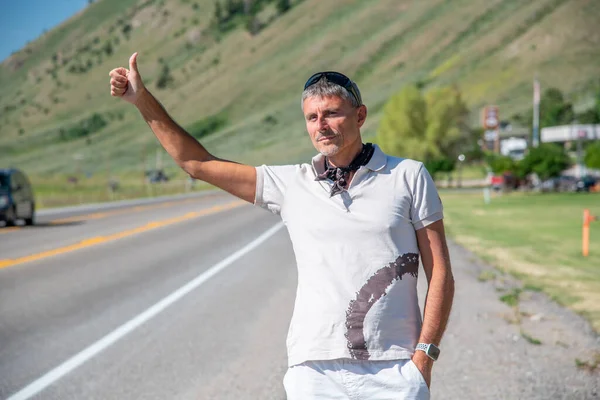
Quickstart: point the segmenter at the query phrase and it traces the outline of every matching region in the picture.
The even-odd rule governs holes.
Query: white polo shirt
[[[315,181],[316,175],[324,171],[324,158],[321,154],[313,158],[312,165],[258,166],[255,204],[281,216],[288,229],[296,257],[298,272],[298,286],[294,310],[287,338],[289,366],[309,360],[348,358],[363,360],[389,360],[411,358],[418,340],[422,322],[417,297],[418,249],[415,231],[443,218],[443,209],[435,184],[422,163],[413,160],[386,156],[376,144],[375,151],[370,161],[356,172],[347,191],[330,198],[331,180]]]

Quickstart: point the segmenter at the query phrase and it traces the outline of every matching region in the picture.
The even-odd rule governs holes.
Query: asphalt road
[[[296,275],[290,241],[275,216],[223,194],[217,194],[141,206],[124,206],[95,212],[72,210],[66,213],[39,216],[39,226],[0,229],[0,330],[0,398],[25,398],[36,391],[39,399],[285,399],[281,383],[286,364],[285,339],[295,292]],[[224,269],[191,289],[184,287],[216,266]],[[170,297],[172,301],[160,312],[155,304]],[[261,243],[255,241],[266,232],[272,234]]]
[[[285,340],[295,294],[296,273],[291,244],[278,218],[221,192],[167,200],[162,199],[105,206],[82,207],[41,213],[36,227],[0,228],[0,399],[286,399],[281,382],[286,368]],[[517,310],[499,301],[500,294],[519,283],[499,273],[497,279],[480,282],[481,271],[490,268],[464,249],[449,242],[457,289],[451,318],[442,346],[442,355],[433,370],[432,399],[593,399],[599,396],[600,375],[577,367],[575,360],[591,360],[600,347],[597,336],[583,319],[553,303],[540,293],[525,293]],[[427,288],[421,271],[419,283],[421,305]],[[542,344],[533,344],[526,337],[539,339]]]

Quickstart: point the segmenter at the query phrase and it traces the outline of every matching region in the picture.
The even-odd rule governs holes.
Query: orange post
[[[584,209],[583,222],[582,248],[583,256],[587,257],[589,254],[589,248],[590,226],[591,222],[600,220],[600,217],[591,215],[589,209]]]
[[[584,209],[583,217],[583,221],[582,244],[582,252],[584,257],[587,257],[589,254],[589,246],[590,222],[591,218],[590,217],[590,213],[588,209]]]

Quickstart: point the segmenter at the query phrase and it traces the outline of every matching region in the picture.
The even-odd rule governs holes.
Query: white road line
[[[188,283],[116,329],[47,373],[7,399],[8,400],[23,400],[28,399],[37,394],[95,356],[138,327],[152,318],[190,292],[200,286],[240,258],[260,245],[282,228],[284,223],[278,223],[241,249],[231,255],[215,265]]]

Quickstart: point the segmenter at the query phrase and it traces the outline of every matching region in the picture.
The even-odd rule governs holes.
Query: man
[[[438,347],[447,323],[454,292],[454,285],[444,231],[442,205],[431,177],[420,162],[387,156],[375,145],[362,143],[360,129],[368,116],[357,85],[341,73],[331,72],[315,74],[306,82],[302,98],[302,108],[310,138],[319,153],[310,164],[254,167],[223,160],[214,156],[173,121],[161,105],[144,86],[137,67],[137,52],[130,59],[130,69],[118,68],[111,71],[111,94],[134,104],[166,150],[191,177],[208,182],[240,198],[281,215],[287,226],[293,245],[299,273],[296,302],[287,340],[289,367],[284,379],[284,385],[289,399],[428,399],[432,365],[439,353]],[[420,313],[416,289],[420,255],[429,287],[422,321]]]

